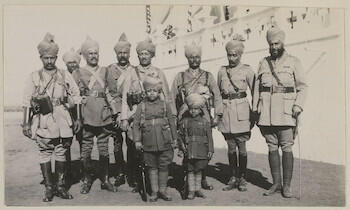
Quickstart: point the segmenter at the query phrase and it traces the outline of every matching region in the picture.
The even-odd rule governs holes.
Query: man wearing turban
[[[160,97],[166,101],[170,105],[172,113],[176,116],[176,111],[171,97],[169,88],[168,83],[164,74],[162,70],[152,65],[151,61],[155,54],[155,46],[150,38],[145,39],[147,40],[142,41],[137,44],[136,49],[138,56],[140,64],[128,73],[124,83],[123,90],[123,98],[121,118],[122,122],[121,127],[123,130],[127,130],[129,126],[128,108],[127,108],[129,100],[129,106],[134,107],[138,104],[143,100],[145,95],[145,91],[143,86],[143,82],[146,77],[151,77],[160,79],[162,84],[162,89]]]
[[[252,95],[255,74],[250,66],[246,64],[241,64],[241,58],[244,51],[243,37],[236,33],[231,40],[225,46],[229,65],[220,67],[217,80],[223,101],[223,120],[218,125],[218,130],[221,131],[228,145],[228,159],[232,175],[228,184],[223,190],[226,191],[233,189],[237,187],[239,191],[247,191],[245,178],[247,165],[247,158],[246,141],[250,140],[252,124],[250,120],[250,106],[247,97],[247,93],[248,87]],[[238,147],[239,154],[237,159],[236,147]]]
[[[65,154],[72,141],[73,135],[72,126],[75,132],[80,130],[80,124],[74,122],[69,113],[69,109],[80,103],[79,90],[71,75],[62,70],[57,68],[55,64],[59,48],[55,42],[53,35],[47,33],[43,40],[39,44],[37,48],[44,67],[37,71],[31,73],[25,84],[23,104],[24,108],[23,133],[27,137],[36,141],[39,151],[40,167],[44,178],[45,190],[44,202],[51,202],[54,196],[54,186],[57,186],[56,195],[64,199],[73,199],[72,195],[66,190],[66,158]],[[55,155],[55,172],[58,176],[57,184],[54,181],[51,166],[51,158]],[[66,97],[69,92],[73,103],[69,104]]]
[[[208,101],[206,106],[203,110],[205,119],[209,122],[213,121],[214,126],[222,116],[222,99],[217,85],[215,81],[214,77],[211,73],[200,68],[201,60],[201,53],[202,55],[201,47],[193,43],[185,46],[185,55],[188,61],[189,67],[186,71],[180,72],[176,75],[172,85],[172,98],[176,103],[176,107],[179,114],[182,114],[181,110],[183,110],[184,100],[189,94],[194,93],[198,88],[198,86],[203,86],[207,87],[212,95]],[[212,190],[213,186],[209,185],[206,180],[206,174],[204,169],[202,175],[202,180],[201,184],[204,189]],[[211,101],[213,101],[215,116],[212,121],[210,113],[211,108]],[[180,116],[178,114],[178,119],[180,120],[187,114],[185,113]]]
[[[266,140],[269,150],[269,163],[273,180],[273,186],[263,194],[267,196],[282,190],[282,195],[288,198],[292,197],[291,184],[294,158],[293,157],[292,147],[294,143],[295,133],[299,115],[303,110],[308,86],[306,81],[305,74],[300,61],[298,58],[287,53],[284,47],[285,33],[278,26],[274,26],[268,30],[266,36],[269,47],[270,56],[264,58],[260,61],[256,78],[253,97],[253,110],[259,117],[257,123],[263,136]],[[283,184],[283,189],[282,186],[280,167],[279,146],[282,150]]]
[[[117,187],[125,183],[125,174],[127,174],[127,178],[129,186],[133,188],[132,192],[137,192],[136,185],[135,175],[136,165],[135,161],[136,154],[134,142],[130,138],[132,137],[127,133],[131,133],[122,131],[119,126],[115,135],[113,135],[114,143],[114,154],[117,167],[117,172],[115,182],[115,186]],[[111,64],[107,67],[110,77],[108,77],[112,86],[110,87],[109,91],[114,98],[119,101],[122,101],[123,92],[124,83],[128,73],[135,70],[133,69],[136,68],[129,63],[131,43],[127,39],[125,33],[122,33],[117,43],[115,44],[114,49],[116,56],[118,62]],[[127,164],[125,164],[123,151],[122,147],[123,143],[123,137],[122,132],[126,133],[125,134],[125,139],[127,147]],[[131,113],[129,106],[124,106],[125,112]],[[120,123],[120,113],[117,118],[118,123]]]
[[[109,170],[109,161],[108,142],[111,135],[115,133],[114,128],[117,126],[115,120],[121,111],[121,101],[113,97],[114,93],[109,91],[113,88],[115,81],[109,78],[111,77],[107,68],[98,66],[99,58],[99,44],[88,36],[86,40],[81,47],[81,52],[86,62],[86,66],[74,71],[73,76],[80,89],[80,92],[82,96],[81,114],[83,122],[83,133],[82,150],[81,154],[82,158],[84,174],[83,182],[80,193],[85,194],[89,193],[92,185],[92,180],[91,173],[92,169],[91,154],[93,146],[93,142],[95,137],[97,138],[97,145],[99,153],[99,164],[101,168],[99,176],[101,183],[101,189],[113,192],[117,192],[117,188],[113,186],[110,182],[108,174]]]
[[[72,47],[72,49],[64,54],[62,58],[67,67],[67,69],[71,74],[74,70],[79,69],[79,65],[81,60],[81,56],[79,52],[76,52]]]

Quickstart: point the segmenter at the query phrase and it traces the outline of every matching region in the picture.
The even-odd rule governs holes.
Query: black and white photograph
[[[2,3],[2,20],[3,130],[1,146],[2,150],[3,205],[7,208],[16,207],[129,207],[157,206],[258,207],[346,207],[347,136],[349,116],[347,90],[348,84],[346,34],[348,27],[346,1],[337,1],[337,7],[330,4],[314,5],[279,4],[264,5],[232,1],[184,2],[123,1],[76,3],[63,2],[15,3]]]

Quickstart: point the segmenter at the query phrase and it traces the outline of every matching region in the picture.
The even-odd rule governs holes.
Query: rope
[[[191,21],[192,17],[192,10],[191,12],[192,6],[190,6],[188,10],[188,19],[187,17],[188,27],[187,32],[192,32],[192,19]]]
[[[150,5],[146,5],[146,31],[149,35],[151,32],[151,14]]]

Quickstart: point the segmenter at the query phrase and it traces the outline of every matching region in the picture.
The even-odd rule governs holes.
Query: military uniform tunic
[[[292,146],[294,143],[292,127],[296,126],[296,119],[292,117],[292,109],[294,105],[296,105],[303,108],[307,92],[307,86],[305,74],[299,59],[284,52],[281,57],[272,63],[274,70],[281,83],[283,88],[292,90],[294,91],[277,91],[281,86],[273,75],[270,69],[266,58],[260,61],[253,96],[253,111],[256,111],[259,115],[259,120],[257,124],[260,128],[262,134],[265,138],[270,151],[278,150],[279,145],[283,151],[288,152],[292,151]],[[263,91],[267,89],[271,91]]]
[[[83,132],[82,157],[90,157],[93,145],[93,139],[96,135],[99,154],[102,156],[108,156],[108,140],[114,131],[113,132],[112,119],[112,115],[114,112],[118,112],[118,107],[121,107],[121,103],[118,99],[113,97],[114,94],[113,89],[114,81],[111,79],[114,74],[106,74],[107,68],[98,66],[94,68],[87,66],[73,72],[73,76],[81,91],[82,99],[82,106]],[[112,90],[112,94],[108,91]]]
[[[158,100],[151,102],[146,99],[145,101],[140,103],[137,107],[136,113],[135,114],[133,130],[135,142],[142,142],[144,153],[144,158],[147,165],[153,168],[157,168],[162,169],[167,168],[167,165],[171,163],[173,156],[172,144],[177,138],[176,128],[175,121],[175,117],[172,113],[170,109],[170,105],[163,100],[158,99]]]
[[[61,161],[65,161],[65,157],[64,154],[66,150],[62,146],[59,139],[64,138],[69,138],[73,137],[72,124],[72,119],[68,111],[69,105],[65,103],[64,98],[69,95],[70,98],[74,104],[80,103],[79,90],[73,79],[69,73],[63,70],[57,69],[56,73],[52,73],[44,69],[40,69],[40,70],[33,72],[27,80],[25,84],[23,103],[23,107],[30,107],[31,97],[42,93],[47,85],[46,93],[50,98],[50,99],[53,104],[53,112],[45,115],[37,114],[33,117],[31,130],[32,129],[33,138],[36,139],[40,152],[40,162],[43,163],[49,161],[53,152],[56,152],[56,160]]]
[[[296,121],[292,116],[292,109],[293,105],[297,105],[303,108],[307,92],[307,86],[305,74],[299,59],[285,52],[284,52],[282,56],[272,64],[277,75],[284,87],[291,87],[295,89],[295,92],[281,93],[261,92],[261,87],[274,87],[278,86],[277,81],[272,74],[266,59],[260,61],[257,74],[253,99],[253,111],[257,111],[260,115],[258,125],[263,126],[295,126]]]
[[[250,106],[247,97],[234,99],[223,99],[223,119],[218,125],[218,130],[224,133],[241,133],[250,131],[251,127],[250,116]],[[221,67],[218,73],[218,84],[221,94],[230,94],[240,92],[240,93],[245,92],[246,93],[248,86],[252,94],[253,90],[253,85],[255,76],[250,66],[243,64],[238,64],[238,66],[231,68],[225,66]],[[237,92],[231,83],[230,78],[233,83],[238,89]]]
[[[194,72],[193,70],[187,69],[186,71],[178,73],[175,77],[174,81],[173,82],[171,91],[172,97],[172,99],[174,102],[178,94],[180,94],[180,90],[182,86],[184,86],[185,92],[185,97],[192,93],[196,88],[198,86],[207,86],[212,94],[213,96],[213,102],[214,110],[216,115],[220,115],[223,113],[222,104],[222,100],[219,89],[212,74],[209,72],[199,69],[200,70]],[[209,114],[207,109],[203,109],[205,116],[205,117],[210,123],[210,119]],[[194,80],[199,77],[199,79],[193,84]],[[182,76],[183,73],[183,78]],[[201,75],[200,77],[198,76]]]

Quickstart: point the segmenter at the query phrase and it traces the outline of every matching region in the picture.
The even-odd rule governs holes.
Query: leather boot
[[[137,165],[136,160],[136,150],[134,142],[131,141],[133,140],[128,139],[127,142],[127,160],[126,167],[127,179],[128,185],[132,188],[133,188],[132,192],[137,192],[136,186],[137,184],[135,174],[136,169]]]
[[[239,158],[239,173],[240,173],[239,177],[240,177],[238,185],[238,190],[241,191],[247,191],[247,183],[245,178],[246,174],[247,162],[247,155],[241,155],[240,153]]]
[[[264,192],[265,197],[266,196],[269,196],[275,193],[276,192],[280,192],[282,188],[281,178],[280,159],[279,153],[277,149],[276,151],[270,151],[269,154],[268,159],[269,157],[269,163],[273,180],[273,184],[270,189]]]
[[[149,196],[149,201],[152,202],[156,202],[158,199],[159,186],[158,185],[158,169],[149,169],[148,174],[149,172],[149,178],[151,186],[151,188],[152,192],[150,198]]]
[[[55,164],[55,172],[56,172],[58,177],[57,188],[57,196],[63,199],[73,199],[73,196],[67,191],[65,187],[66,187],[66,182],[65,178],[66,174],[65,167],[67,163],[66,162],[56,161]]]
[[[172,200],[171,196],[167,194],[167,188],[168,174],[168,170],[161,170],[160,169],[158,178],[159,188],[159,198],[160,198],[166,201],[170,201]]]
[[[110,183],[109,176],[108,171],[109,173],[109,157],[101,156],[99,158],[100,166],[102,167],[101,170],[100,178],[101,182],[101,188],[102,190],[106,190],[112,192],[117,192],[117,188]]]
[[[114,152],[115,160],[117,167],[117,175],[115,177],[115,184],[114,182],[115,187],[118,187],[124,184],[125,184],[125,164],[122,151],[117,151],[119,152]]]
[[[81,188],[81,194],[85,194],[89,193],[90,190],[92,185],[91,169],[91,157],[87,157],[82,159],[84,172],[83,182]]]
[[[229,164],[231,171],[232,175],[229,182],[228,182],[227,186],[226,186],[221,190],[225,191],[229,191],[237,187],[238,185],[238,174],[237,161],[237,157],[236,152],[232,153],[228,153],[228,155]]]
[[[214,189],[212,185],[208,184],[207,180],[206,179],[207,168],[205,168],[202,170],[202,174],[201,187],[206,190],[212,190]]]
[[[52,200],[54,196],[54,190],[52,177],[51,166],[51,162],[47,162],[45,163],[41,163],[40,165],[43,176],[44,177],[45,191],[44,195],[43,202],[48,202],[52,201]]]
[[[282,193],[283,197],[288,198],[294,197],[293,196],[291,189],[291,183],[293,171],[293,165],[294,161],[293,154],[292,152],[283,152],[282,154],[282,158],[283,176],[283,191]]]
[[[187,199],[192,200],[195,198],[195,177],[193,172],[189,172],[187,176],[188,176],[188,186],[189,190],[188,194]]]

